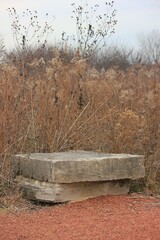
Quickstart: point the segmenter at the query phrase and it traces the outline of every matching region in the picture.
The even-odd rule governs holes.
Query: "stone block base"
[[[107,195],[123,195],[128,193],[129,191],[129,180],[125,179],[126,180],[110,181],[89,182],[69,183],[63,183],[65,184],[42,182],[37,180],[21,177],[23,176],[19,176],[14,180],[16,180],[21,188],[23,193],[25,197],[31,200],[33,200],[45,202],[53,202],[57,203],[75,201],[79,201],[98,196]]]

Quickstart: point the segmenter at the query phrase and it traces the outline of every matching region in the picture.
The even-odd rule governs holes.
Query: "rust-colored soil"
[[[0,211],[0,240],[20,240],[24,239],[31,240],[105,240],[160,240],[160,199],[152,197],[147,197],[137,194],[132,195],[124,196],[104,196],[80,202],[67,204],[58,206],[45,207],[37,211],[33,210],[21,211],[10,213],[4,211]]]

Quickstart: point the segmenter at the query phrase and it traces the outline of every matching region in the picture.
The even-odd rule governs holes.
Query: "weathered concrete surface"
[[[79,201],[97,196],[108,195],[120,195],[127,194],[129,190],[129,180],[112,181],[106,182],[107,181],[101,182],[89,182],[71,183],[63,184],[53,183],[41,182],[37,180],[30,179],[19,176],[16,180],[21,188],[23,193],[23,196],[27,198],[32,200],[36,200],[46,202],[58,202]]]
[[[129,181],[145,177],[144,161],[144,157],[139,155],[119,154],[109,154],[81,151],[70,151],[72,152],[50,153],[36,153],[28,155],[22,154],[14,156],[13,161],[14,178],[18,183],[26,197],[33,200],[49,202],[56,202],[77,201],[102,195],[112,195],[127,194],[129,190]]]
[[[69,183],[84,182],[107,181],[123,179],[131,179],[133,180],[145,177],[144,158],[142,155],[116,154],[109,154],[92,152],[82,151],[69,151],[71,152],[49,153],[36,153],[28,155],[24,154],[16,155],[13,159],[14,173],[14,177],[20,175],[26,178],[33,179],[46,182],[55,183]]]

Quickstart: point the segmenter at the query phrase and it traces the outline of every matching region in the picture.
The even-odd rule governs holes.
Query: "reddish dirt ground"
[[[0,211],[0,240],[21,240],[25,239],[30,240],[152,240],[160,240],[160,198],[149,197],[138,194],[134,194],[126,196],[105,196],[74,203],[55,206],[45,207],[38,210],[32,210],[12,212]]]

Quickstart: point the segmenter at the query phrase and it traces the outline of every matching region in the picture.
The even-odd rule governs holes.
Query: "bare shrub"
[[[133,51],[132,50],[127,48],[126,46],[113,44],[109,44],[103,48],[103,50],[96,52],[89,58],[89,63],[90,65],[95,67],[98,70],[104,69],[106,70],[110,68],[117,67],[120,69],[124,70],[131,66],[131,55]]]
[[[115,27],[117,23],[117,21],[115,18],[116,14],[116,10],[114,8],[114,1],[108,2],[104,2],[103,7],[98,4],[93,5],[89,5],[88,1],[84,0],[86,1],[81,1],[81,4],[77,5],[74,2],[72,5],[74,9],[73,12],[73,17],[71,18],[75,18],[76,23],[76,27],[77,33],[75,37],[74,35],[75,44],[79,51],[81,55],[81,56],[86,57],[91,56],[94,52],[95,50],[103,48],[106,44],[107,41],[109,37],[115,33]],[[99,11],[100,6],[102,8],[101,11]],[[105,9],[104,12],[102,9]]]
[[[151,64],[160,63],[160,31],[155,29],[150,32],[151,33],[145,34],[140,34],[138,39],[139,45],[139,54],[141,57],[141,62],[145,63],[146,64]]]
[[[4,42],[2,37],[0,35],[0,63],[4,61],[5,59],[5,55],[6,51],[5,53],[5,47]]]

